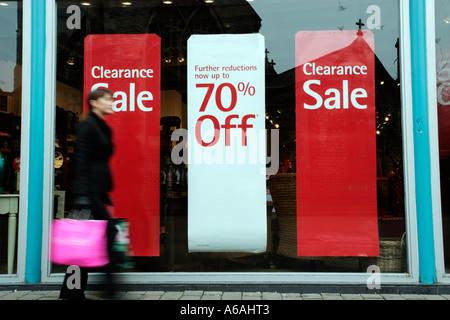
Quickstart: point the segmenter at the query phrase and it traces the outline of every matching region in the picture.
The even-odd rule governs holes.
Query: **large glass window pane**
[[[449,121],[450,91],[450,5],[449,1],[437,0],[435,2],[436,51],[437,87],[437,100],[439,147],[440,171],[441,194],[442,212],[444,247],[444,255],[446,272],[448,272],[450,265],[450,204],[448,195],[450,191],[450,135],[448,121]]]
[[[57,1],[57,71],[56,81],[55,202],[54,217],[66,217],[72,207],[71,180],[73,176],[73,155],[76,129],[79,121],[83,119],[84,41],[86,36],[94,34],[157,34],[161,39],[161,98],[160,165],[161,175],[159,255],[150,257],[141,256],[132,258],[132,268],[120,271],[145,272],[218,272],[260,272],[304,272],[313,271],[336,272],[366,272],[368,265],[378,265],[382,272],[407,272],[406,260],[403,156],[399,47],[399,1],[338,1],[320,0],[314,1],[282,0],[146,1],[125,2],[117,1]],[[187,224],[188,166],[174,164],[169,156],[174,144],[169,138],[175,128],[187,128],[187,59],[187,40],[193,34],[235,34],[258,33],[264,35],[266,50],[266,128],[280,130],[280,167],[277,175],[269,178],[268,184],[271,198],[267,199],[268,218],[267,223],[268,246],[266,252],[259,254],[227,252],[223,253],[188,253]],[[376,116],[373,134],[376,138],[376,155],[377,217],[380,257],[306,257],[297,255],[296,230],[296,194],[295,184],[290,183],[297,173],[295,94],[295,36],[298,31],[341,30],[356,30],[360,27],[365,30],[370,29],[374,35],[375,49],[375,92]],[[66,267],[53,265],[52,272],[64,272]],[[277,178],[284,187],[277,189],[275,185]],[[134,48],[127,48],[127,54],[132,54]]]
[[[0,1],[0,274],[7,274],[16,273],[17,249],[17,241],[20,183],[19,185],[20,171],[21,109],[22,67],[22,1]]]

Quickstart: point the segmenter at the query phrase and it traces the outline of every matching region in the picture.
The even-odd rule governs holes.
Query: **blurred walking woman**
[[[88,97],[89,113],[85,120],[80,123],[78,127],[74,158],[75,162],[75,174],[72,187],[75,208],[82,209],[90,209],[94,220],[108,220],[107,235],[108,251],[110,259],[110,263],[105,266],[107,291],[110,296],[114,295],[114,291],[112,277],[113,266],[112,259],[112,248],[116,231],[112,218],[107,210],[106,205],[113,205],[108,193],[112,190],[112,180],[111,173],[108,162],[113,152],[112,133],[111,129],[104,120],[105,117],[112,114],[113,96],[111,91],[104,89],[96,89],[90,93]],[[84,292],[86,288],[88,277],[88,270],[85,268],[80,268],[81,272],[81,289],[68,289],[67,282],[69,275],[67,272],[60,293],[60,299],[85,299]]]

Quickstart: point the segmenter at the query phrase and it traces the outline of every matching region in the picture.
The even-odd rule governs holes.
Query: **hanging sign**
[[[85,38],[84,93],[86,99],[89,92],[97,88],[107,88],[114,93],[113,114],[104,119],[112,127],[115,149],[110,163],[113,178],[114,188],[111,194],[114,204],[114,217],[128,219],[132,254],[136,256],[159,256],[159,215],[160,181],[159,177],[160,147],[160,38],[153,34],[113,34],[109,35],[90,35]],[[83,109],[87,112],[87,101]]]
[[[262,252],[266,250],[267,234],[266,205],[265,120],[265,73],[264,38],[258,34],[241,34],[239,35],[193,35],[188,41],[188,128],[189,132],[188,199],[188,245],[190,251],[217,252]]]
[[[299,256],[379,256],[377,213],[375,99],[374,37],[370,31],[339,31],[302,31],[297,33],[295,38],[296,50],[296,139],[297,161],[297,247]]]

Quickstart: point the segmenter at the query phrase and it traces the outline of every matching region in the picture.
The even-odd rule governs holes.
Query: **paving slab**
[[[343,300],[343,297],[338,293],[322,293],[321,295],[323,300]]]
[[[182,297],[183,293],[184,292],[178,291],[171,291],[173,292],[168,291],[170,292],[166,292],[161,296],[160,300],[178,300]]]
[[[136,294],[128,293],[124,295],[123,294],[123,298],[127,299],[128,300],[141,300],[144,296],[144,294]],[[121,297],[119,295],[119,301]]]
[[[202,299],[203,301],[202,296],[198,295],[184,295],[179,299],[182,300],[200,300]]]
[[[149,292],[145,294],[144,294],[142,298],[140,299],[143,300],[160,300],[161,296],[162,298],[163,293],[154,294],[154,293]]]
[[[157,295],[161,296],[167,291],[146,291],[144,295]]]
[[[201,296],[203,295],[203,291],[201,290],[188,290],[184,291],[183,295],[186,296]]]
[[[201,300],[221,300],[221,295],[203,295],[201,298]]]
[[[305,300],[322,300],[322,298],[321,294],[317,293],[305,293],[307,294],[302,294],[302,299]]]
[[[93,300],[108,300],[106,296],[102,295],[93,294],[89,294],[87,291],[85,294],[86,299]]]
[[[37,294],[29,293],[31,294],[27,294],[19,297],[17,300],[40,300],[38,299],[45,297],[41,294]]]
[[[422,296],[426,299],[424,300],[446,300],[445,298],[439,295],[424,295]]]
[[[242,295],[242,300],[260,300],[262,299],[262,295],[261,292],[243,292]]]
[[[282,298],[281,293],[273,292],[263,292],[262,295],[262,299],[265,300],[282,300]]]
[[[2,300],[16,300],[21,297],[30,293],[32,291],[13,291],[15,292],[10,292],[10,293],[1,297],[0,298]]]
[[[402,294],[401,296],[403,297],[407,300],[425,300],[425,299],[422,295],[416,294]]]
[[[378,294],[361,294],[362,297],[366,300],[384,300],[384,297]]]
[[[402,295],[398,294],[381,294],[385,300],[406,300]]]
[[[302,297],[300,293],[281,293],[281,296],[282,300],[302,300]]]
[[[242,295],[248,297],[261,297],[261,292],[243,292]]]
[[[60,291],[37,291],[37,292],[42,294],[47,297],[59,297]]]
[[[241,300],[242,296],[242,293],[240,292],[223,292],[222,296],[222,300]]]
[[[359,294],[343,294],[341,295],[344,300],[364,300],[364,298]]]
[[[0,297],[7,295],[13,292],[11,291],[0,291]]]

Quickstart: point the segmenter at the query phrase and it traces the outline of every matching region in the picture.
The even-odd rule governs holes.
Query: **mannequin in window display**
[[[111,129],[103,119],[108,115],[113,114],[112,106],[113,102],[112,93],[105,89],[97,89],[89,94],[88,103],[90,111],[85,120],[81,122],[78,128],[74,154],[75,164],[75,173],[72,188],[75,209],[87,209],[91,211],[91,217],[97,220],[108,220],[107,233],[108,252],[110,259],[110,263],[104,267],[106,274],[106,287],[109,298],[115,298],[112,274],[113,268],[112,249],[116,232],[115,224],[107,209],[106,205],[113,205],[108,193],[112,190],[112,179],[108,161],[112,154],[114,147],[111,139],[112,135]],[[81,289],[68,289],[67,281],[71,274],[66,273],[60,294],[60,299],[86,299],[84,294],[88,278],[88,269],[81,267]]]

